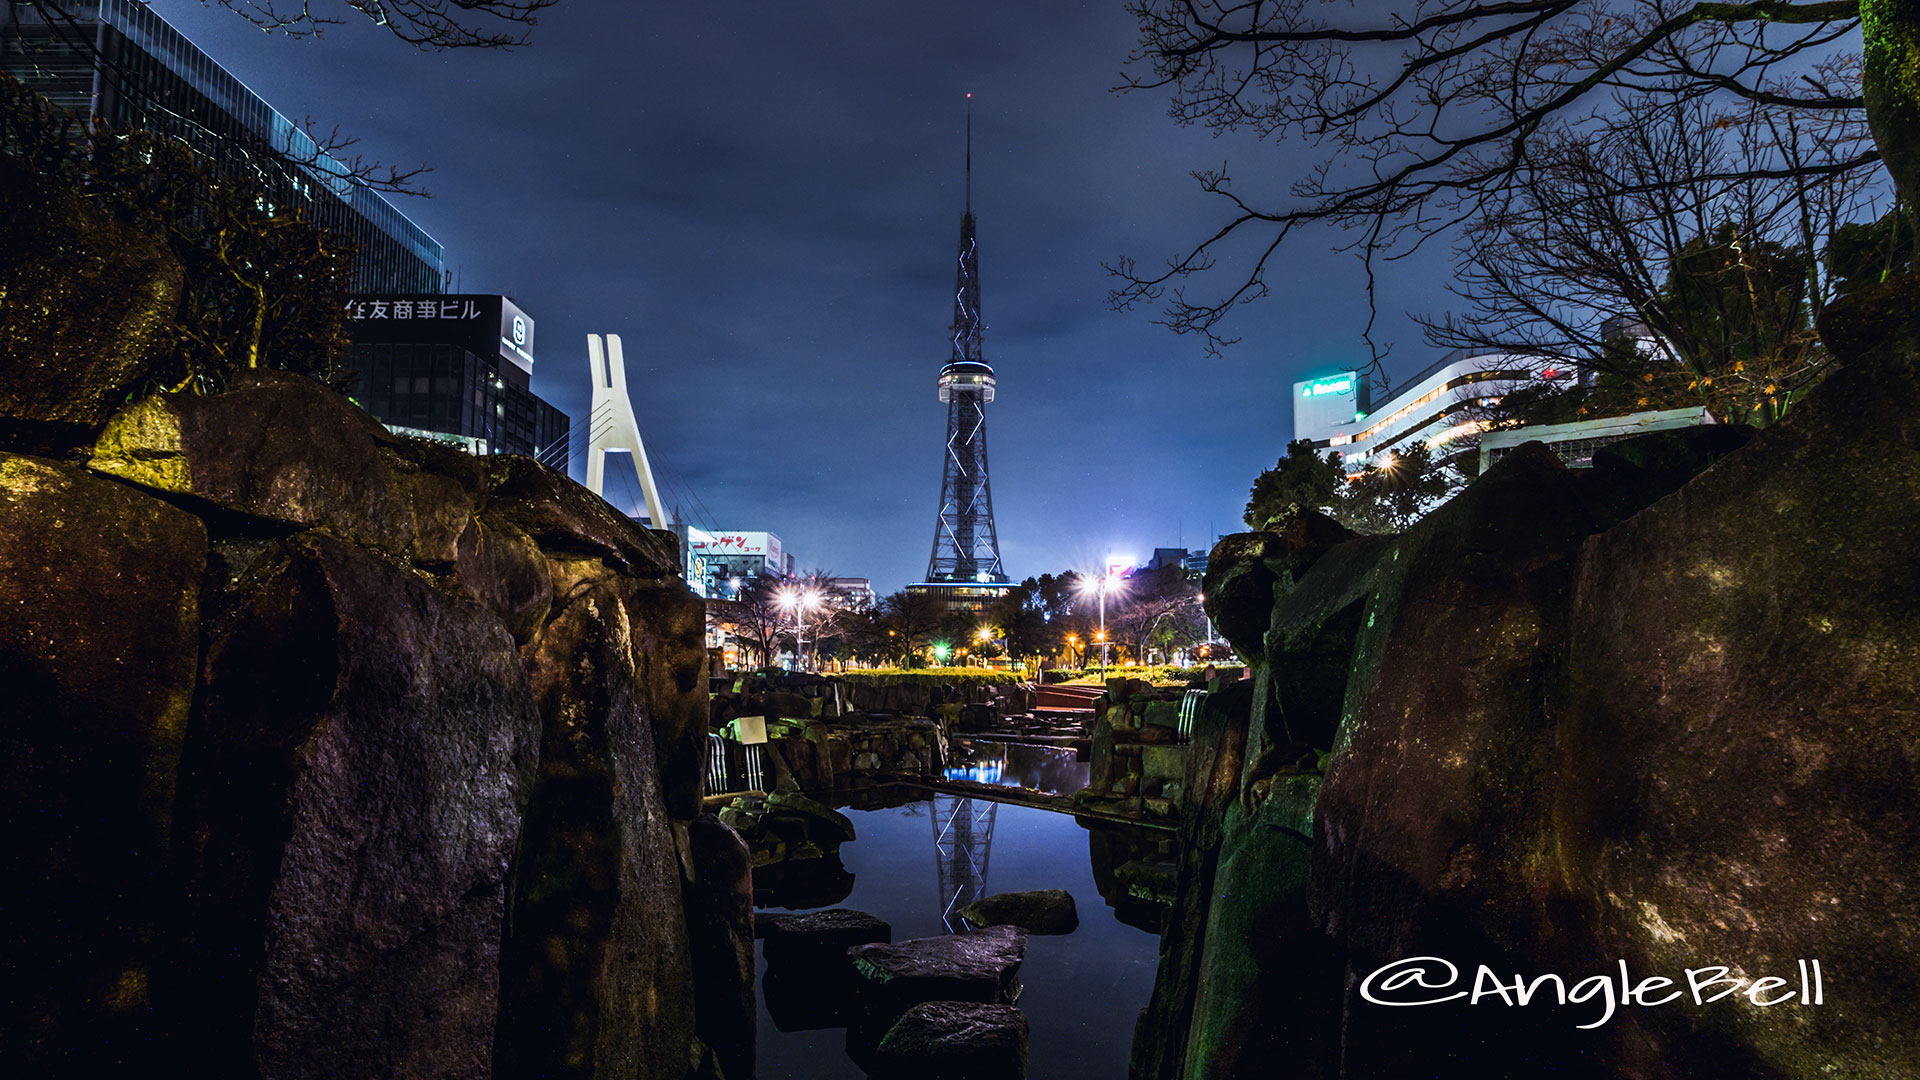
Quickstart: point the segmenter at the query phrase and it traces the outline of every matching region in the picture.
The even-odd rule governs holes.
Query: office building
[[[62,108],[111,129],[144,130],[185,143],[218,171],[251,173],[270,192],[267,213],[303,212],[313,223],[349,237],[358,249],[356,289],[365,292],[435,293],[443,288],[444,258],[440,244],[375,191],[350,179],[346,167],[320,151],[313,140],[145,5],[128,0],[50,0],[36,5],[12,0],[0,16],[0,69]],[[47,9],[67,14],[48,19]]]
[[[762,531],[722,531],[711,533],[690,526],[686,528],[687,572],[691,582],[697,560],[707,588],[702,594],[710,597],[731,599],[747,584],[762,574],[785,580],[795,576],[795,559],[776,534]]]
[[[570,418],[532,393],[534,321],[505,296],[484,294],[374,294],[352,297],[348,303],[348,324],[353,342],[346,365],[357,372],[351,395],[370,413],[396,432],[457,442],[476,454],[515,453],[557,461],[564,469]]]
[[[1350,371],[1293,383],[1294,438],[1309,440],[1317,451],[1338,450],[1349,475],[1386,462],[1395,450],[1406,451],[1417,441],[1426,442],[1440,461],[1470,445],[1458,441],[1484,430],[1485,424],[1473,415],[1474,408],[1493,404],[1516,384],[1533,380],[1574,380],[1578,375],[1572,366],[1544,366],[1537,360],[1503,353],[1462,349],[1451,352],[1401,385],[1383,404],[1374,409],[1364,374]]]
[[[878,596],[872,586],[870,579],[854,577],[833,577],[820,583],[826,605],[835,609],[851,611],[868,611],[878,607]]]

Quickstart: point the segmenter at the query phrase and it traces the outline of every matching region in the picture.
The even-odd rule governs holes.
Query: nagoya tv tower
[[[1005,583],[992,511],[985,427],[985,406],[993,401],[995,390],[994,370],[983,360],[976,224],[970,205],[970,92],[968,98],[966,173],[966,209],[961,220],[949,362],[941,370],[938,381],[939,399],[949,407],[941,499],[927,576],[928,582]]]

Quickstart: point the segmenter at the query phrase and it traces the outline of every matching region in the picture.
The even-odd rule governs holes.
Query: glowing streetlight
[[[817,608],[820,604],[820,597],[810,589],[788,587],[781,589],[776,595],[776,606],[794,613],[796,629],[796,663],[802,670],[806,669],[804,650],[804,615],[807,610]]]
[[[1107,664],[1107,656],[1105,622],[1105,607],[1106,599],[1109,594],[1123,591],[1124,587],[1123,579],[1110,569],[1096,578],[1082,579],[1081,589],[1083,593],[1092,592],[1099,603],[1099,633],[1096,639],[1101,646],[1101,677],[1104,681]]]

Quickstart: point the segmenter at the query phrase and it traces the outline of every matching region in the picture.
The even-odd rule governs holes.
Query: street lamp
[[[1106,678],[1107,656],[1105,621],[1105,604],[1108,594],[1120,592],[1124,586],[1122,580],[1109,569],[1093,579],[1083,579],[1082,590],[1093,592],[1099,604],[1099,632],[1096,639],[1101,646],[1101,679]]]
[[[804,611],[819,606],[819,596],[811,590],[788,587],[782,589],[777,595],[776,602],[781,608],[789,610],[794,614],[796,629],[796,663],[802,671],[806,670],[804,648]]]

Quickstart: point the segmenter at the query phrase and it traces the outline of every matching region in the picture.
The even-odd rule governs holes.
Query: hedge
[[[995,685],[1015,685],[1030,681],[1024,673],[974,668],[927,668],[910,670],[898,669],[879,669],[838,673],[831,677],[845,681],[878,685],[946,685],[960,683]]]

